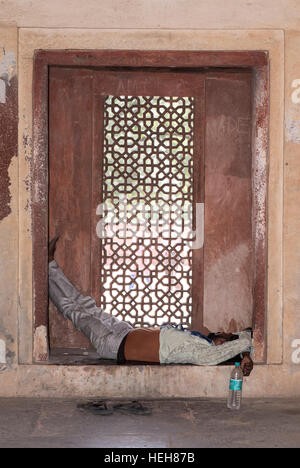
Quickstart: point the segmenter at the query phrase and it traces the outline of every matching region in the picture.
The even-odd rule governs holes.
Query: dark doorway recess
[[[92,295],[101,307],[136,326],[159,325],[166,322],[181,323],[194,330],[202,324],[213,330],[235,331],[253,326],[257,362],[264,362],[266,357],[266,240],[268,93],[268,61],[266,52],[217,52],[67,51],[36,51],[34,73],[34,185],[33,189],[34,327],[46,326],[48,354],[36,355],[37,361],[57,362],[64,356],[63,362],[86,362],[91,354],[89,343],[48,301],[47,280],[47,238],[62,233],[56,259],[66,274],[83,294]],[[173,240],[172,235],[126,239],[118,233],[108,239],[98,239],[96,228],[100,218],[96,213],[98,205],[108,200],[116,210],[121,196],[128,198],[128,203],[172,203],[191,207],[195,216],[196,203],[204,205],[204,244],[195,249],[187,249],[184,240]],[[49,360],[50,350],[54,359]]]

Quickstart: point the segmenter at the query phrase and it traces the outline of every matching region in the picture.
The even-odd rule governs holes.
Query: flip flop
[[[113,405],[113,410],[128,414],[145,415],[151,414],[152,410],[148,408],[143,406],[140,402],[136,401],[132,401],[131,403],[125,403],[121,404]]]
[[[109,408],[106,403],[105,401],[89,401],[91,402],[77,404],[77,408],[81,409],[100,415],[109,415],[113,414],[113,409]]]

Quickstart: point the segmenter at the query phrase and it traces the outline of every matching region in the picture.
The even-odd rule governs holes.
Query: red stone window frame
[[[33,255],[33,328],[35,332],[42,325],[48,331],[48,255],[47,251],[48,241],[48,74],[50,66],[105,67],[115,67],[191,69],[195,71],[204,67],[219,68],[247,68],[253,71],[253,139],[252,143],[253,197],[253,233],[254,255],[254,310],[253,315],[255,362],[266,362],[267,280],[267,207],[268,159],[269,99],[269,60],[267,51],[131,51],[107,50],[103,51],[93,50],[36,50],[34,57],[33,84],[33,142],[32,195]],[[34,358],[37,363],[49,360],[49,345],[47,335],[43,344],[40,333],[34,346]]]

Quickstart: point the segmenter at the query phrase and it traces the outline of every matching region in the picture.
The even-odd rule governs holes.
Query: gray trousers
[[[123,339],[133,327],[126,322],[119,320],[110,314],[105,313],[101,308],[97,307],[95,301],[91,297],[81,295],[78,291],[66,277],[54,259],[49,265],[49,295],[51,300],[64,317],[70,319],[73,323],[75,327],[88,337],[91,343],[102,359],[117,359],[118,350]]]

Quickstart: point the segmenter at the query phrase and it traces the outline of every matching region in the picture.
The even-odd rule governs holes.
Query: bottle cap
[[[235,362],[235,366],[240,366],[240,362]]]

